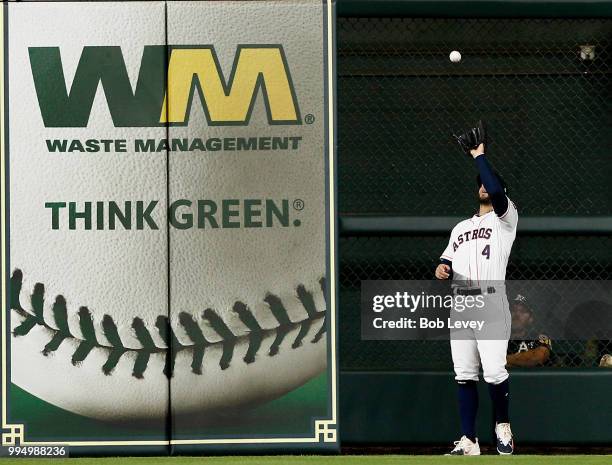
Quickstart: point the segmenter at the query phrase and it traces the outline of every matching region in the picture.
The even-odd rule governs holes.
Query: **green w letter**
[[[68,93],[63,71],[59,47],[29,47],[29,56],[38,100],[45,126],[50,127],[86,127],[88,122],[97,88],[101,81],[113,122],[116,127],[145,127],[160,126],[159,117],[164,99],[166,83],[166,46],[145,46],[142,58],[136,89],[133,93],[120,47],[112,46],[85,46],[82,52],[70,91]]]

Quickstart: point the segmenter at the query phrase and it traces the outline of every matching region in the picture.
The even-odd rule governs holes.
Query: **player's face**
[[[481,185],[478,192],[478,197],[479,203],[484,204],[490,204],[490,198],[484,186],[485,185]]]

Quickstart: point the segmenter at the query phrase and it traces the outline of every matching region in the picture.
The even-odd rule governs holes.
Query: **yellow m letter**
[[[194,88],[198,91],[210,125],[242,125],[247,124],[260,87],[262,88],[268,119],[271,124],[299,124],[299,112],[289,72],[281,46],[274,46],[239,46],[229,81],[226,83],[213,48],[176,48],[171,51],[168,72],[168,88],[160,118],[161,123],[184,123],[188,119]]]

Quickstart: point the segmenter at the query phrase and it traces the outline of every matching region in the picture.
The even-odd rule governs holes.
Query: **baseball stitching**
[[[155,330],[167,345],[163,348],[157,347],[151,335],[152,328],[148,328],[140,317],[133,318],[131,327],[142,348],[125,348],[112,316],[105,314],[100,322],[104,334],[110,345],[103,345],[96,338],[95,325],[91,312],[85,307],[80,307],[77,314],[83,338],[79,339],[71,333],[68,323],[68,313],[65,298],[61,295],[56,296],[52,311],[56,328],[52,327],[45,322],[43,315],[45,291],[43,283],[36,283],[30,297],[32,312],[27,311],[21,304],[19,298],[23,281],[23,272],[17,268],[11,276],[9,286],[9,307],[25,319],[13,331],[13,337],[26,336],[35,326],[42,326],[52,333],[52,337],[42,350],[42,354],[46,356],[56,351],[65,340],[73,339],[79,344],[71,359],[72,365],[79,366],[96,347],[109,351],[108,357],[101,369],[105,375],[111,375],[123,355],[128,352],[136,353],[132,376],[139,379],[143,378],[151,355],[155,353],[165,354],[165,364],[163,372],[168,378],[172,377],[176,356],[180,351],[192,350],[191,371],[197,375],[202,375],[202,366],[206,349],[217,344],[222,345],[222,354],[219,365],[222,370],[227,369],[232,361],[235,345],[241,341],[248,340],[248,349],[243,359],[246,364],[253,363],[261,348],[262,341],[267,335],[276,334],[269,351],[268,356],[277,355],[286,336],[293,329],[300,327],[298,334],[291,344],[291,349],[296,349],[302,345],[314,322],[323,318],[323,324],[309,343],[319,343],[326,331],[325,310],[317,310],[312,295],[301,285],[296,288],[297,296],[308,316],[299,322],[292,322],[280,298],[270,293],[264,299],[278,323],[277,328],[263,329],[250,309],[243,302],[235,302],[232,309],[249,331],[246,335],[236,336],[214,309],[205,309],[201,316],[222,339],[210,343],[205,337],[199,323],[189,313],[183,312],[179,314],[178,322],[193,344],[185,345],[178,340],[167,315],[158,316],[155,323]],[[319,283],[325,297],[325,278],[321,278]]]

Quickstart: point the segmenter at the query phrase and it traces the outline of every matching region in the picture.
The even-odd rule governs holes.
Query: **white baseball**
[[[319,4],[275,4],[267,10],[250,1],[228,6],[228,2],[176,2],[168,7],[168,40],[170,44],[214,44],[225,76],[229,76],[238,43],[282,43],[290,64],[297,96],[307,111],[320,116],[312,126],[269,126],[261,93],[257,97],[249,127],[208,127],[201,105],[193,105],[188,126],[165,128],[114,128],[101,85],[98,89],[87,128],[45,128],[40,115],[28,57],[28,46],[60,46],[67,84],[71,83],[84,45],[120,45],[132,83],[136,82],[144,45],[165,43],[164,2],[120,4],[108,3],[24,3],[9,7],[10,37],[10,135],[11,209],[10,262],[14,285],[20,282],[19,308],[11,312],[12,332],[21,326],[21,334],[11,337],[11,381],[41,399],[78,414],[108,420],[147,418],[165,421],[171,403],[173,413],[204,418],[210,412],[234,409],[279,397],[321,373],[326,367],[325,301],[322,286],[325,276],[325,183],[324,179],[322,34],[293,34],[291,28],[323,22]],[[301,227],[167,230],[166,209],[158,208],[154,216],[160,230],[52,230],[44,202],[159,199],[161,207],[176,199],[243,199],[247,198],[302,199],[306,207],[300,213]],[[299,150],[292,153],[274,151],[232,152],[48,154],[43,140],[50,138],[97,138],[236,137],[271,133],[304,136]],[[170,356],[164,332],[171,328],[175,358]],[[170,382],[164,373],[168,360],[175,364]],[[36,323],[29,329],[22,326],[27,319]],[[221,24],[241,24],[219,29]]]
[[[456,63],[460,62],[462,58],[461,53],[458,51],[454,50],[449,54],[449,58],[451,62]]]

